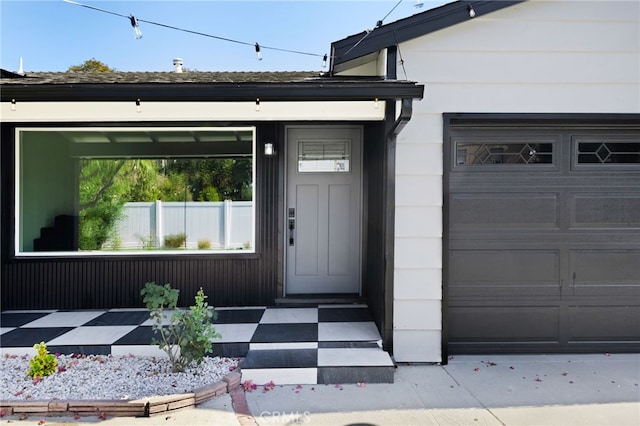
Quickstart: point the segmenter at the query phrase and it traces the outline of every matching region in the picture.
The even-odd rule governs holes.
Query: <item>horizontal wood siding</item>
[[[256,254],[223,255],[200,257],[196,256],[164,257],[82,258],[12,259],[10,255],[10,242],[6,236],[13,235],[13,194],[13,126],[3,125],[1,145],[2,179],[2,230],[1,309],[86,309],[132,307],[143,307],[140,291],[146,282],[153,281],[160,284],[168,283],[181,290],[180,305],[185,306],[192,304],[196,292],[201,286],[209,297],[209,303],[216,306],[265,305],[274,304],[278,286],[278,250],[280,243],[278,231],[278,211],[281,191],[277,158],[265,158],[261,148],[267,139],[275,144],[276,152],[282,152],[280,125],[269,123],[258,127],[256,153],[257,168],[256,179]]]

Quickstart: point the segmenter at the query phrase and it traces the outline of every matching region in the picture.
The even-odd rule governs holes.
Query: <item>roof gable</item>
[[[481,16],[526,1],[526,0],[462,1],[450,3],[385,25],[380,26],[369,32],[362,32],[332,43],[331,48],[332,55],[331,70],[335,72],[338,66],[395,45],[469,20],[469,8],[473,7],[476,16]]]

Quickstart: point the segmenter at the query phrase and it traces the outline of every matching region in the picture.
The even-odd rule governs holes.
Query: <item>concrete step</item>
[[[258,386],[271,382],[277,385],[308,384],[383,383],[393,383],[393,379],[395,367],[391,358],[376,342],[300,342],[293,344],[266,344],[262,346],[252,344],[242,364],[242,381],[251,381]]]

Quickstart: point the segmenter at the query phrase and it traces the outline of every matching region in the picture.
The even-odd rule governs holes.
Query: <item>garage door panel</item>
[[[592,342],[596,341],[607,342],[636,342],[640,343],[640,304],[625,306],[570,306],[568,310],[569,320],[569,342]]]
[[[640,193],[570,193],[571,218],[570,220],[571,228],[594,229],[625,228],[640,229]]]
[[[574,288],[574,296],[596,296],[611,297],[616,296],[640,298],[640,250],[569,250],[569,261],[571,273],[571,283]]]
[[[454,306],[449,308],[449,339],[450,343],[463,342],[557,342],[559,334],[559,308],[554,306],[514,306],[510,307],[500,306]]]
[[[486,296],[493,295],[497,297],[520,295],[557,295],[559,291],[559,268],[560,264],[558,251],[527,250],[451,250],[450,255],[450,273],[449,290],[452,297]]]
[[[470,228],[476,229],[533,228],[559,228],[558,221],[559,217],[558,210],[558,193],[537,193],[529,194],[515,193],[511,194],[499,193],[486,193],[478,194],[460,193],[451,195],[451,204],[450,225],[452,230]]]
[[[640,126],[637,117],[603,121],[547,120],[543,117],[511,121],[493,117],[451,115],[445,122],[445,246],[445,285],[447,342],[452,353],[478,353],[640,351]],[[503,162],[523,140],[533,139],[546,131],[558,132],[550,150],[531,149],[530,153],[546,152],[545,161],[526,161],[526,149],[519,151],[521,162]]]

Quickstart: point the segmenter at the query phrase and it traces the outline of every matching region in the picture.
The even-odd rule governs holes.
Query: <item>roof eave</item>
[[[472,5],[477,17],[524,2],[525,0],[495,0],[493,1],[459,1],[447,4],[377,28],[370,33],[362,32],[332,43],[331,47],[332,57],[330,69],[332,74],[335,66],[421,36],[470,20],[468,6]]]
[[[29,84],[21,85],[17,84],[3,85],[0,98],[4,103],[15,99],[20,102],[110,102],[143,99],[147,101],[170,102],[231,102],[263,100],[274,101],[359,101],[377,98],[381,100],[409,99],[419,99],[423,98],[424,86],[409,82],[386,81],[376,82],[351,82],[313,83],[220,84],[184,83],[152,84]]]

